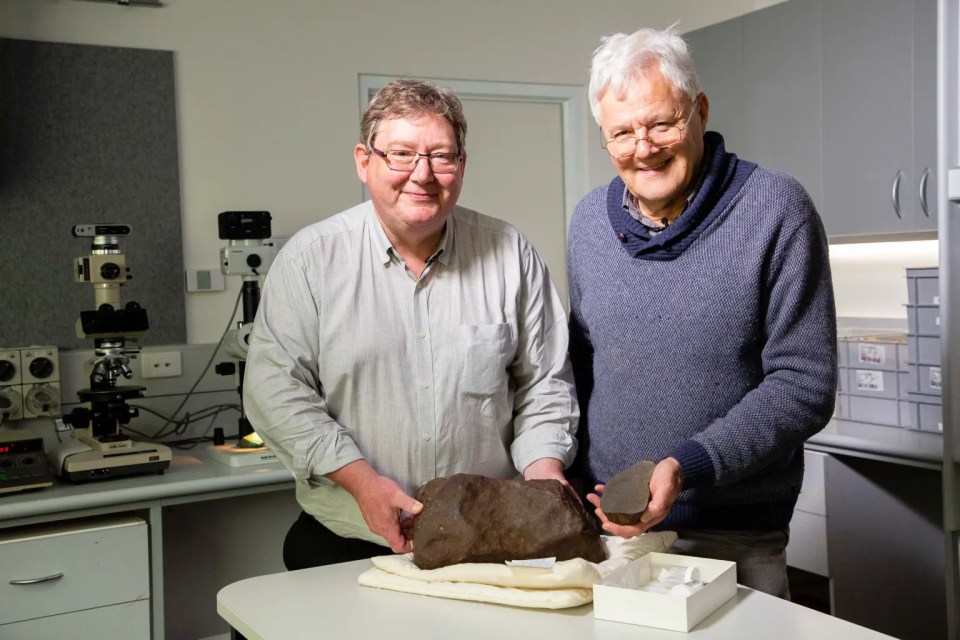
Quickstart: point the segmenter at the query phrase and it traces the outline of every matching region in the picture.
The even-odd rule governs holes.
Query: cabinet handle
[[[902,171],[898,170],[892,185],[892,205],[897,218],[902,219],[899,201],[899,187],[903,176]]]
[[[926,189],[930,174],[929,168],[925,168],[922,174],[919,185],[919,195],[920,205],[923,213],[926,217],[930,218],[926,195]]]
[[[57,580],[63,577],[63,572],[58,573],[43,577],[17,580],[10,580],[9,585],[25,585],[34,584],[56,580]]]

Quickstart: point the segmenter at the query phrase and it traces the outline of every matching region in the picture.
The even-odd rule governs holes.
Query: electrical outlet
[[[144,351],[140,353],[141,378],[155,378],[176,377],[182,375],[182,366],[181,353],[176,351],[166,352],[160,352]]]

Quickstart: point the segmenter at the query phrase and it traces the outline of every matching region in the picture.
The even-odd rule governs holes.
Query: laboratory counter
[[[189,452],[174,450],[170,467],[162,474],[149,474],[76,484],[56,480],[52,487],[0,495],[0,543],[37,529],[35,525],[79,530],[102,519],[132,516],[147,524],[148,535],[141,554],[149,557],[149,590],[141,597],[149,607],[149,635],[153,639],[201,637],[223,633],[223,624],[212,609],[216,591],[237,579],[282,570],[280,551],[286,530],[299,512],[294,496],[292,475],[279,462],[235,468],[208,458],[199,449]],[[70,545],[55,552],[38,546],[30,552],[35,560],[56,553],[65,567],[55,569],[66,573],[75,565]],[[108,551],[102,562],[109,562],[112,552]],[[66,588],[66,581],[61,580],[56,588]],[[65,617],[52,614],[49,620]],[[5,622],[0,614],[0,630]]]

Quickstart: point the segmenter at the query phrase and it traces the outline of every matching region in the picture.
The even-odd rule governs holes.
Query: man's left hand
[[[665,519],[682,488],[683,478],[679,462],[672,457],[661,460],[654,469],[650,482],[650,490],[651,496],[646,509],[641,516],[640,522],[634,525],[619,525],[608,520],[600,506],[604,485],[596,485],[597,494],[587,494],[587,500],[596,508],[595,513],[600,518],[603,529],[611,534],[626,538],[632,538],[645,532]]]

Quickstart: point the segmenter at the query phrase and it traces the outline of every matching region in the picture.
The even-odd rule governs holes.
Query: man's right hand
[[[370,531],[385,538],[394,553],[405,553],[413,550],[412,540],[408,538],[410,528],[408,518],[404,513],[414,516],[422,511],[423,505],[405,493],[395,481],[385,476],[379,475],[365,460],[358,460],[338,469],[327,476],[350,493],[358,503],[364,519]]]

